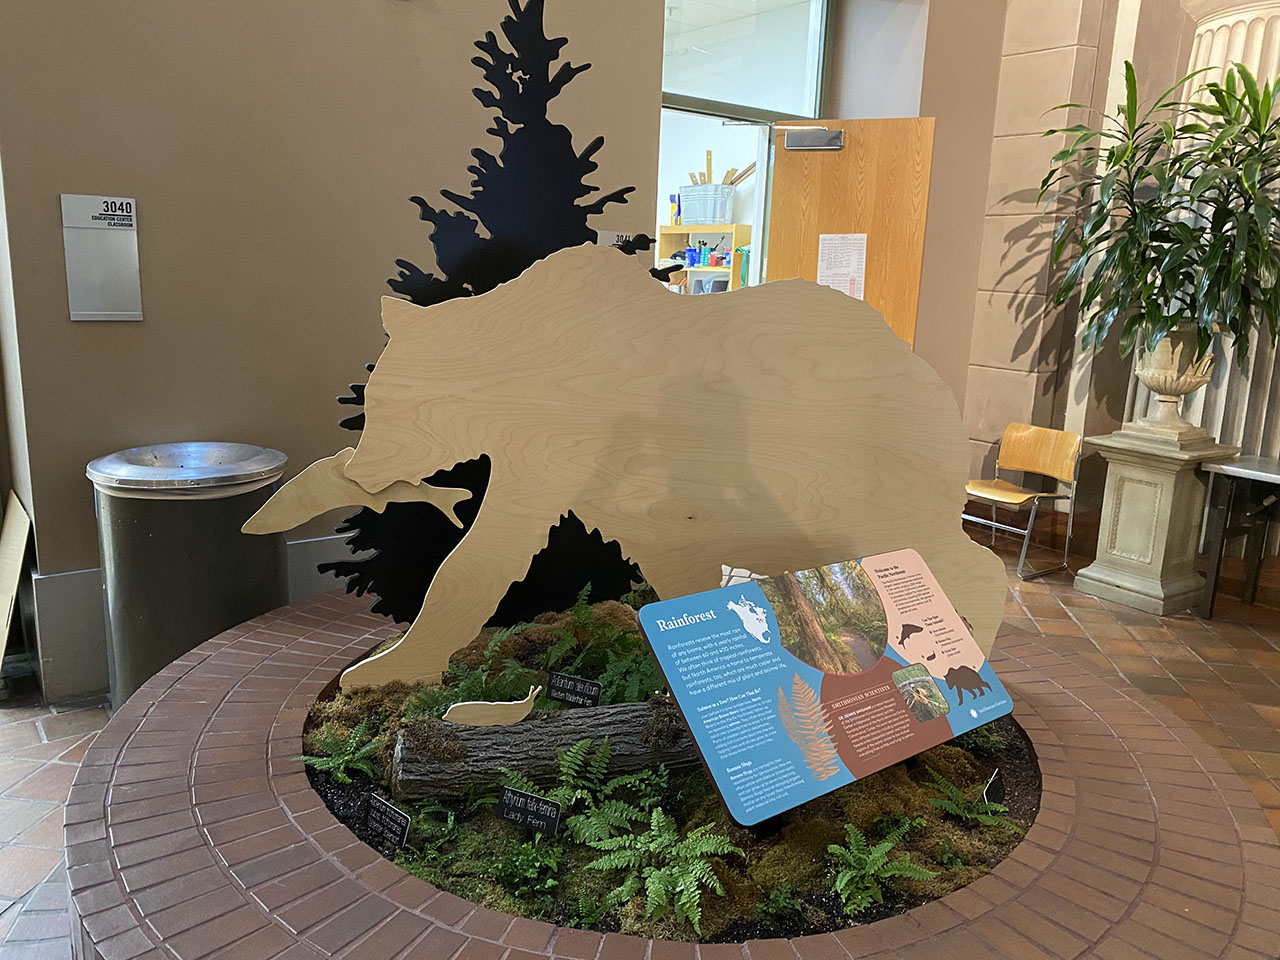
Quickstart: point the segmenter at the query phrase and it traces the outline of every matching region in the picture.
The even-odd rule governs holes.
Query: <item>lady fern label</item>
[[[752,825],[1011,712],[1010,699],[965,625],[915,550],[903,551],[747,582],[696,595],[646,605],[640,612],[640,623],[731,815],[741,824]]]

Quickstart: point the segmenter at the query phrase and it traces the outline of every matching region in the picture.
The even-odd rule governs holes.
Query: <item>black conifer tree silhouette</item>
[[[584,182],[599,166],[593,159],[605,142],[598,136],[578,153],[569,129],[547,119],[548,103],[591,64],[557,63],[568,38],[547,38],[543,26],[544,0],[508,0],[511,12],[499,25],[510,50],[490,31],[474,45],[484,54],[472,59],[491,89],[476,88],[471,92],[482,105],[498,112],[487,132],[501,141],[499,156],[474,148],[470,194],[440,191],[458,210],[438,209],[419,196],[410,198],[433,229],[429,236],[439,273],[426,272],[408,260],[397,259],[398,275],[388,280],[390,288],[418,305],[430,305],[491,290],[557,250],[596,241],[597,235],[587,221],[613,204],[625,204],[634,187],[627,186],[582,203],[600,188]],[[368,558],[320,564],[318,570],[347,578],[347,592],[376,594],[373,611],[406,623],[416,617],[433,575],[475,520],[488,481],[491,461],[483,456],[432,474],[427,483],[470,489],[474,496],[456,509],[465,527],[460,531],[431,504],[391,503],[381,514],[362,508],[339,526],[353,552],[374,551]],[[622,596],[641,575],[616,542],[606,543],[598,531],[590,531],[570,512],[550,531],[548,546],[533,558],[527,577],[508,592],[491,622],[510,625],[540,612],[570,607],[585,582],[592,582],[591,601]],[[351,384],[351,394],[337,399],[343,405],[364,406],[364,384]],[[653,239],[640,234],[620,248],[629,255],[650,248]],[[363,430],[363,410],[340,421],[343,428]],[[663,280],[668,271],[652,271]]]

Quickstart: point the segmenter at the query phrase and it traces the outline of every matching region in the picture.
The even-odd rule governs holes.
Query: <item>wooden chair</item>
[[[964,514],[962,519],[992,528],[992,543],[997,529],[1023,536],[1023,544],[1016,572],[1025,582],[1066,568],[1073,523],[1076,487],[1082,439],[1079,434],[1018,423],[1008,425],[998,446],[995,478],[971,480],[965,485],[969,499],[991,504],[991,519]],[[1054,567],[1024,573],[1027,553],[1040,502],[1064,499],[1069,502],[1066,538],[1062,563]],[[1021,487],[1000,478],[1000,470],[1042,475],[1070,485],[1069,493],[1042,493]],[[1026,528],[1021,528],[997,522],[996,511],[1001,506],[1021,511],[1030,504],[1030,512]]]

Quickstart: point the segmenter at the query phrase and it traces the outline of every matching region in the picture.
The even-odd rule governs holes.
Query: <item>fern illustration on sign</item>
[[[839,772],[840,768],[835,747],[831,739],[830,728],[817,693],[797,673],[794,677],[790,701],[780,686],[778,693],[778,706],[780,718],[788,735],[802,751],[806,765],[816,780],[823,780]]]

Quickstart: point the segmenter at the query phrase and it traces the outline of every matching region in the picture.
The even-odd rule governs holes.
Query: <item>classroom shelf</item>
[[[702,236],[711,235],[727,237],[729,249],[735,251],[750,244],[751,228],[749,224],[692,224],[688,225],[660,225],[657,255],[659,260],[671,260],[675,252],[684,250],[688,245],[688,239],[691,235]],[[734,252],[728,265],[713,267],[694,267],[684,269],[687,274],[712,273],[729,273],[729,290],[738,289],[742,284],[742,255]]]

